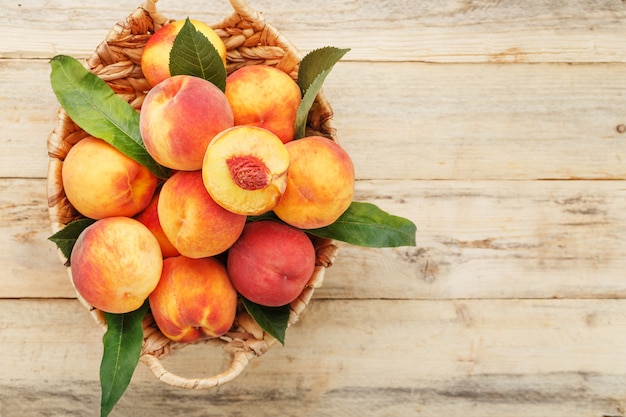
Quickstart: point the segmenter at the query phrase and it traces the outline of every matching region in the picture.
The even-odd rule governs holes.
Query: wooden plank
[[[492,0],[379,2],[375,0],[322,2],[248,0],[304,52],[325,45],[353,48],[326,81],[325,90],[335,111],[340,140],[354,160],[358,178],[355,200],[373,202],[389,212],[410,218],[418,225],[417,248],[367,249],[341,244],[338,258],[299,324],[289,330],[286,341],[252,363],[239,379],[212,392],[191,392],[162,385],[141,365],[129,389],[112,415],[319,416],[562,416],[617,417],[626,415],[624,332],[626,325],[626,289],[622,281],[626,267],[626,153],[625,36],[626,4],[619,0],[573,0],[557,6],[550,0],[519,2]],[[100,4],[83,0],[0,2],[0,271],[0,416],[96,415],[100,401],[99,372],[102,333],[77,299],[49,235],[45,178],[47,166],[45,141],[54,124],[57,102],[49,86],[49,58],[60,52],[83,58],[92,52],[113,24],[139,4],[118,0]],[[225,368],[227,356],[200,345],[178,351],[164,362],[169,370],[188,376],[209,376]],[[231,13],[228,1],[182,3],[160,0],[158,8],[171,17],[193,16],[212,23]]]
[[[418,225],[417,248],[370,249],[341,245],[335,265],[328,271],[323,286],[315,295],[320,298],[456,299],[473,298],[611,298],[626,296],[623,274],[626,269],[626,186],[620,181],[358,181],[355,200],[372,202],[387,211],[410,219]],[[74,293],[52,243],[46,240],[49,232],[44,179],[1,179],[0,185],[0,246],[0,268],[7,273],[0,275],[0,297],[73,297]]]
[[[50,67],[47,61],[9,60],[0,60],[0,90],[2,94],[0,101],[0,123],[3,127],[0,137],[0,146],[3,150],[0,156],[0,177],[43,177],[47,175],[48,158],[46,144],[48,136],[55,126],[56,122],[56,112],[59,106],[50,86]],[[30,80],[26,85],[23,80]]]
[[[518,416],[622,416],[625,405],[626,358],[623,352],[626,300],[464,300],[455,301],[317,300],[296,326],[289,330],[285,347],[276,347],[257,360],[236,380],[214,391],[191,392],[162,385],[140,364],[130,386],[112,416],[153,414],[198,416],[213,415],[294,415],[325,416],[329,415]],[[0,380],[0,405],[4,416],[94,415],[99,405],[98,369],[101,352],[101,332],[75,300],[0,300],[0,345],[4,367]],[[198,375],[223,355],[198,346],[178,351],[163,362],[170,370],[186,375]]]
[[[331,9],[315,3],[292,0],[273,2],[269,0],[255,0],[248,3],[265,14],[267,19],[304,51],[328,45],[354,48],[347,59],[368,61],[473,62],[626,62],[626,57],[622,45],[626,7],[618,0],[575,0],[555,7],[553,1],[535,0],[523,3],[482,0],[443,2],[434,0],[422,1],[418,4],[406,1],[384,2],[369,0],[356,3],[348,0],[333,1]],[[85,0],[65,0],[42,8],[39,2],[8,3],[1,8],[0,45],[0,58],[48,58],[57,53],[86,56],[104,38],[109,28],[129,14],[141,1],[133,3],[118,1],[99,6]],[[209,7],[199,0],[187,1],[184,8],[174,2],[161,0],[160,11],[173,18],[195,17],[210,23],[219,21],[233,11],[225,0],[212,2]]]
[[[495,179],[626,179],[626,143],[624,135],[626,96],[615,94],[615,87],[624,85],[626,65],[466,65],[382,64],[340,65],[331,76],[327,89],[335,109],[335,118],[341,141],[355,161],[358,177],[365,179]]]
[[[352,156],[359,179],[516,179],[626,179],[626,115],[626,95],[620,92],[626,78],[626,65],[442,65],[411,63],[342,63],[337,65],[326,82],[325,89],[333,108],[340,141]],[[0,177],[45,177],[47,168],[45,142],[56,121],[54,113],[58,105],[49,85],[49,66],[46,61],[28,60],[0,61],[0,89],[7,100],[0,100],[0,123],[4,127],[0,136]],[[25,89],[21,79],[29,78],[29,87]]]
[[[318,296],[358,298],[360,293],[376,298],[394,298],[400,296],[412,298],[551,298],[622,297],[626,295],[623,279],[626,263],[626,222],[623,217],[626,189],[622,181],[502,181],[468,181],[397,182],[359,182],[355,198],[360,201],[369,201],[390,212],[412,219],[418,227],[416,248],[372,249],[342,247],[335,265]]]
[[[45,181],[39,180],[9,179],[1,178],[0,183],[0,241],[0,271],[0,282],[5,288],[0,290],[0,297],[74,297],[74,291],[62,265],[54,244],[46,239],[52,234],[49,224]]]

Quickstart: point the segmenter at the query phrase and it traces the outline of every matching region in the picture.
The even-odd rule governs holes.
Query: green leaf
[[[308,232],[319,237],[333,239],[359,246],[377,248],[407,246],[415,246],[416,225],[408,219],[386,213],[372,203],[352,202],[348,209],[332,224],[322,228],[306,230]]]
[[[295,126],[296,127],[295,138],[301,138],[305,136],[307,118],[310,110],[317,95],[321,89],[326,78],[334,66],[350,49],[343,49],[332,47],[325,47],[310,52],[301,61],[298,73],[298,78],[297,82],[303,94],[302,100],[297,111]]]
[[[284,346],[284,340],[290,314],[290,306],[288,305],[277,307],[272,307],[262,306],[255,303],[242,297],[241,298],[242,302],[247,311],[261,328],[276,339]]]
[[[168,170],[160,165],[148,154],[140,134],[139,125],[139,113],[120,97],[101,79],[86,69],[82,64],[72,57],[59,55],[51,59],[52,72],[50,76],[52,88],[59,102],[74,122],[89,134],[107,142],[132,159],[145,166],[159,178],[167,178]]]
[[[253,222],[265,220],[273,220],[283,222],[278,217],[273,211],[268,211],[266,212],[256,216],[248,215],[246,219],[247,222]]]
[[[222,59],[217,50],[207,37],[195,28],[188,17],[175,39],[170,54],[169,66],[171,75],[192,75],[206,80],[211,82],[223,91],[225,90],[226,82],[226,70]]]
[[[77,239],[84,229],[93,224],[96,220],[85,218],[70,222],[62,229],[52,235],[48,239],[56,244],[63,254],[65,258],[69,260],[74,246]]]
[[[146,301],[143,306],[133,312],[122,314],[105,313],[107,324],[107,330],[103,337],[104,350],[100,370],[100,379],[102,392],[101,405],[101,417],[108,416],[127,388],[138,363],[141,351],[143,339],[143,329],[142,322],[149,305]]]

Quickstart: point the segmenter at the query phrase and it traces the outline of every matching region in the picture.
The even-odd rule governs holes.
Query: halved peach
[[[235,126],[217,134],[207,148],[203,163],[202,172],[204,184],[211,197],[220,205],[231,212],[244,215],[257,215],[267,212],[277,205],[286,187],[289,162],[289,154],[285,146],[277,136],[266,129],[250,126]]]

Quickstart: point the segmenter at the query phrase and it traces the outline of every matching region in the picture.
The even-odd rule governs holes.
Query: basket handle
[[[157,379],[162,382],[175,387],[200,390],[213,388],[233,380],[244,370],[250,361],[257,354],[253,351],[237,351],[232,355],[232,359],[229,368],[219,374],[205,378],[185,378],[166,370],[159,359],[151,354],[142,354],[139,360],[149,368]]]
[[[246,0],[228,0],[236,13],[245,18],[254,20],[261,19],[261,14],[257,11],[252,8],[247,4]],[[159,0],[143,0],[142,8],[148,12],[152,18],[154,20],[160,24],[164,24],[168,19],[157,11],[156,4]]]
[[[227,369],[215,375],[199,378],[189,378],[180,376],[166,369],[162,362],[172,351],[184,348],[190,344],[175,342],[165,336],[157,327],[152,314],[148,313],[143,320],[144,339],[139,360],[147,366],[158,380],[164,383],[175,387],[200,390],[213,388],[233,380],[242,373],[248,364],[254,357],[263,355],[278,341],[274,338],[265,334],[258,324],[244,311],[240,311],[237,315],[238,325],[237,329],[233,329],[221,337],[209,338],[195,343],[217,347],[230,355],[230,362]]]
[[[252,8],[247,4],[246,0],[229,0],[231,5],[235,11],[237,13],[241,16],[250,19],[257,20],[261,18],[260,13]]]
[[[231,354],[231,361],[228,369],[216,375],[203,378],[189,378],[180,376],[169,371],[164,367],[159,357],[161,353],[167,354],[169,349],[184,348],[185,344],[179,345],[170,343],[163,335],[152,328],[145,340],[143,351],[140,357],[140,361],[147,366],[156,378],[163,383],[179,388],[200,390],[211,389],[231,381],[240,375],[254,357],[261,356],[278,342],[275,338],[265,334],[259,326],[246,312],[237,317],[243,334],[236,331],[225,334],[226,338],[215,338],[201,342],[210,345],[218,345]],[[290,308],[289,326],[298,321],[299,317],[308,305],[316,288],[319,288],[322,284],[326,267],[330,266],[334,259],[337,247],[331,242],[324,242],[318,253],[318,264],[313,275],[305,288],[298,298],[291,303]],[[150,325],[151,316],[147,316],[144,322],[144,328]],[[253,335],[245,338],[244,334]],[[167,345],[167,349],[162,348]]]

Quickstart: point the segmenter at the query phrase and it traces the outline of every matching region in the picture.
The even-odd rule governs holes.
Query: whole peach
[[[162,253],[164,258],[166,258],[181,255],[164,233],[159,219],[157,210],[160,193],[160,188],[155,193],[149,205],[141,212],[134,217],[137,220],[143,224],[153,233],[160,245]]]
[[[213,257],[195,259],[179,256],[165,259],[163,263],[163,271],[158,285],[150,295],[149,300],[152,314],[158,327],[165,336],[177,342],[190,343],[209,338],[218,337],[227,332],[231,327],[235,317],[237,305],[237,294],[230,281],[225,266]]]
[[[248,125],[262,127],[277,135],[284,144],[293,139],[295,132],[295,122],[298,107],[301,101],[301,91],[296,82],[285,72],[267,65],[253,65],[240,68],[233,72],[227,77],[225,93],[233,109],[235,125]]]
[[[151,200],[156,188],[158,179],[147,168],[125,155],[103,140],[92,137],[88,137],[81,140],[70,149],[63,163],[62,170],[62,181],[65,193],[72,206],[87,218],[98,219],[114,216],[133,216],[145,208]]]
[[[236,126],[218,134],[207,148],[202,169],[204,185],[216,202],[228,210],[242,215],[259,215],[272,209],[279,201],[285,189],[289,164],[289,154],[285,146],[278,137],[266,129],[250,126]]]
[[[348,154],[336,142],[320,136],[312,136],[289,142],[286,146],[290,155],[290,166],[287,177],[287,187],[280,201],[274,209],[275,214],[283,221],[293,226],[303,229],[319,228],[329,225],[339,218],[351,204],[354,192],[355,178],[354,166]]]
[[[247,299],[261,305],[273,307],[285,305],[295,300],[302,291],[314,272],[316,256],[314,247],[308,236],[302,231],[282,223],[270,220],[265,220],[248,223],[241,236],[228,252],[227,269],[231,281],[238,292]]]
[[[162,272],[162,254],[157,240],[145,226],[136,220],[126,217],[109,217],[97,221],[83,230],[76,241],[70,257],[72,279],[76,290],[85,301],[100,310],[112,313],[124,313],[133,311],[140,307],[157,285]]]
[[[203,79],[187,75],[178,75],[167,79],[151,89],[144,99],[140,113],[140,131],[148,153],[162,165],[177,170],[193,171],[201,169],[206,148],[215,135],[225,129],[233,126],[234,120],[231,107],[223,92],[212,83]]]
[[[157,208],[159,219],[164,232],[169,240],[182,255],[192,258],[199,258],[217,255],[227,250],[240,236],[246,221],[246,216],[233,213],[223,208],[212,199],[204,186],[201,171],[179,171],[174,174],[163,184]]]
[[[141,60],[141,66],[144,76],[150,85],[154,87],[162,81],[171,76],[169,67],[170,55],[174,41],[184,24],[186,20],[178,20],[164,26],[153,34],[147,42],[142,53]],[[190,21],[197,30],[204,34],[215,48],[225,64],[226,49],[224,43],[214,30],[206,24],[200,21],[191,19]]]

